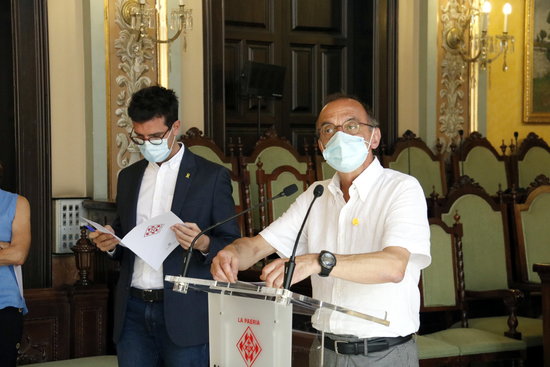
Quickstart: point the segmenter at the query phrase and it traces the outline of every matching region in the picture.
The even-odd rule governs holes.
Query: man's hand
[[[321,270],[318,260],[318,254],[308,254],[304,255],[298,256],[295,259],[295,268],[291,282],[291,284],[297,283],[313,274],[318,274]],[[276,259],[265,266],[262,271],[260,278],[265,281],[267,286],[277,288],[282,287],[284,280],[284,270],[285,264],[289,259]]]
[[[214,279],[218,281],[230,282],[233,283],[237,281],[237,275],[239,267],[239,258],[238,253],[235,247],[230,245],[218,252],[218,253],[212,262],[211,269],[211,273]]]
[[[171,228],[174,232],[179,243],[184,249],[188,249],[192,241],[201,231],[201,230],[196,223],[187,222],[187,223],[174,224]],[[195,242],[194,249],[198,250],[204,253],[209,252],[210,243],[210,239],[207,235],[203,235]]]
[[[10,243],[8,242],[6,242],[0,241],[0,249],[4,249],[10,247]]]
[[[113,250],[119,242],[112,234],[108,234],[103,232],[96,231],[92,232],[88,236],[101,251],[105,252]],[[115,233],[113,229],[109,224],[104,227],[113,233]]]

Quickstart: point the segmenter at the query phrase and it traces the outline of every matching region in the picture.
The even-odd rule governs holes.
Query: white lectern
[[[208,292],[209,307],[210,367],[276,367],[292,365],[292,312],[311,316],[322,323],[329,322],[331,313],[338,312],[356,318],[385,325],[390,325],[386,317],[375,317],[324,302],[286,290],[273,288],[244,282],[230,283],[208,280],[174,276],[166,276],[165,280],[174,283],[173,291],[186,293],[189,288]],[[324,341],[324,334],[319,340]]]

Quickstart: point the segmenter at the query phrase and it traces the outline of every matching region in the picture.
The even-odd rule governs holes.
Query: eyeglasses
[[[129,136],[132,141],[137,145],[142,145],[147,141],[154,145],[158,145],[162,144],[162,142],[165,136],[171,129],[172,128],[168,128],[163,134],[161,137],[150,137],[146,139],[141,138],[136,135],[133,129],[132,130]]]
[[[326,139],[331,138],[336,132],[340,127],[344,133],[351,135],[356,135],[359,133],[361,125],[372,127],[370,128],[375,128],[376,126],[366,123],[359,122],[355,120],[348,120],[341,125],[337,125],[330,123],[324,123],[318,131],[320,136]]]

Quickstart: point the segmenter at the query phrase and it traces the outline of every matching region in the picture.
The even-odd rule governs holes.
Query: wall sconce
[[[177,31],[174,35],[166,39],[159,39],[153,36],[148,36],[147,30],[158,30],[157,23],[160,27],[159,4],[155,7],[148,7],[145,0],[126,0],[121,8],[121,14],[123,19],[133,32],[138,35],[137,42],[144,38],[148,37],[157,43],[170,43],[175,40],[183,33],[185,38],[186,33],[192,30],[193,24],[192,13],[192,9],[186,9],[183,0],[179,0],[179,5],[177,9],[172,10],[168,23],[169,28]]]
[[[508,51],[514,52],[514,37],[508,34],[508,17],[511,13],[512,9],[511,5],[507,2],[503,7],[504,22],[502,34],[492,36],[488,34],[489,13],[491,12],[491,4],[486,0],[480,9],[470,2],[469,6],[462,3],[456,8],[460,15],[447,20],[452,23],[445,26],[447,30],[444,36],[444,43],[451,52],[459,54],[465,62],[473,63],[478,61],[481,70],[486,70],[488,64],[495,60],[502,54],[503,56],[503,71],[509,70],[506,58]],[[476,32],[476,25],[479,25],[480,32]]]

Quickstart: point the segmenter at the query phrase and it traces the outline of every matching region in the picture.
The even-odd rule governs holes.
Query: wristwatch
[[[335,265],[337,261],[335,255],[328,251],[324,251],[324,250],[320,252],[318,260],[321,267],[321,272],[318,274],[322,277],[327,277],[330,273]]]

